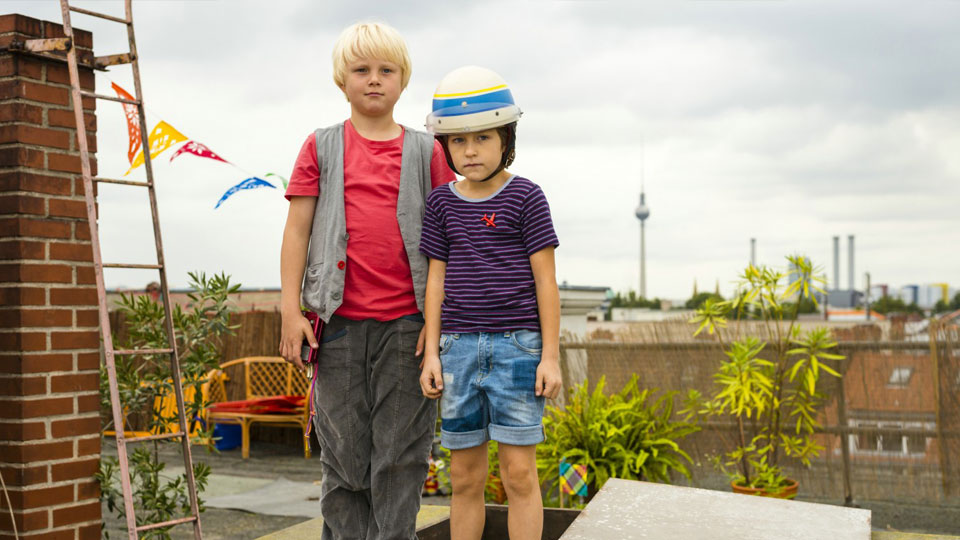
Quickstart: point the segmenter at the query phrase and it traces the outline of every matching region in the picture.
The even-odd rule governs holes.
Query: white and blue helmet
[[[446,135],[481,131],[503,127],[508,127],[503,158],[498,172],[513,162],[515,142],[515,126],[522,113],[514,101],[513,96],[505,80],[494,71],[476,66],[464,66],[449,73],[442,79],[433,96],[432,111],[426,118],[426,129],[442,141],[448,160],[448,164],[455,170],[444,140]]]
[[[426,127],[432,133],[438,135],[480,131],[506,125],[517,121],[521,115],[521,110],[515,103],[511,92],[505,80],[492,70],[476,66],[464,66],[451,72],[444,77],[438,86],[433,97],[432,112],[427,116]]]

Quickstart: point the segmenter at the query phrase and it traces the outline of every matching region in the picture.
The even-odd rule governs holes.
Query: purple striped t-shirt
[[[427,257],[447,262],[442,310],[442,332],[498,332],[523,329],[540,331],[535,283],[529,257],[544,248],[559,245],[547,201],[540,187],[525,178],[513,176],[496,193],[481,199],[467,198],[455,190],[453,182],[437,187],[428,195],[419,250]]]

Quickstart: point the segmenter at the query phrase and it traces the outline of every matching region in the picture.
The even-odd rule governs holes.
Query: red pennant
[[[129,143],[128,154],[128,161],[132,164],[135,156],[136,156],[141,145],[142,138],[137,107],[132,104],[122,103],[127,122]],[[114,82],[111,86],[120,98],[131,100],[136,99]]]
[[[171,156],[170,161],[171,161],[182,153],[190,153],[202,157],[217,160],[226,163],[230,163],[213,152],[206,146],[204,144],[191,140],[186,143],[182,146]]]

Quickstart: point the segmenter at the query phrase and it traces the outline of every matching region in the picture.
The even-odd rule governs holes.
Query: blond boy
[[[290,204],[281,253],[282,315],[281,356],[302,369],[300,350],[304,340],[318,350],[316,383],[311,398],[315,411],[313,422],[321,446],[323,539],[412,539],[436,421],[436,403],[421,396],[418,378],[423,339],[423,310],[428,262],[418,251],[425,198],[433,187],[454,179],[442,150],[430,135],[401,126],[393,118],[393,108],[410,79],[410,60],[403,40],[394,28],[378,23],[360,23],[343,30],[333,51],[334,80],[350,104],[350,119],[310,134],[300,150],[286,194]],[[301,303],[326,322],[319,343],[300,311]]]

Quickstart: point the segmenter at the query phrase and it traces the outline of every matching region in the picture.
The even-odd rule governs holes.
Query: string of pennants
[[[183,143],[170,158],[170,162],[184,154],[191,154],[196,156],[221,162],[239,168],[234,164],[221,157],[204,144],[188,138],[170,124],[162,120],[153,127],[148,137],[150,158],[153,159],[172,147]],[[144,164],[144,153],[141,147],[142,133],[136,106],[123,102],[124,113],[126,117],[129,143],[127,152],[130,167],[124,176]],[[276,186],[263,178],[253,175],[226,190],[213,208],[218,209],[229,197],[240,191],[261,188],[269,188],[276,189]],[[120,98],[133,101],[134,97],[115,82],[111,82],[112,88]],[[275,173],[268,173],[262,176],[278,178],[286,189],[288,183],[287,179]]]

